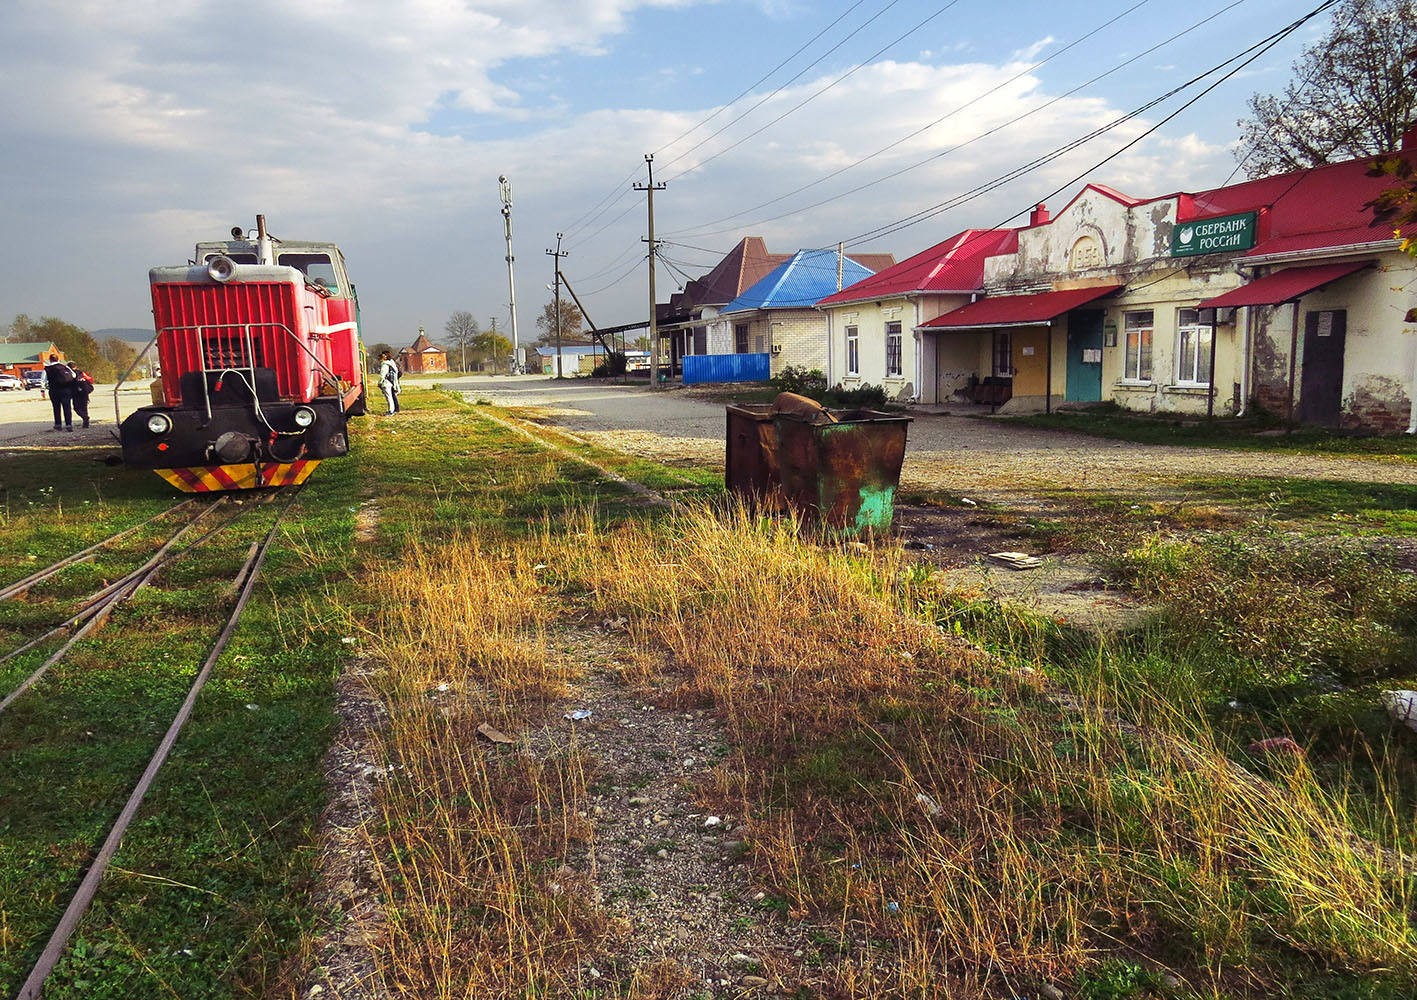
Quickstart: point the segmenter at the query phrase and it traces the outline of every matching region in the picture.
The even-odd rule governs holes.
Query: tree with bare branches
[[[1253,95],[1248,102],[1252,117],[1238,121],[1244,140],[1236,152],[1251,179],[1394,150],[1417,116],[1417,0],[1345,0],[1335,8],[1329,35],[1305,49],[1293,67],[1294,76],[1281,94]]]

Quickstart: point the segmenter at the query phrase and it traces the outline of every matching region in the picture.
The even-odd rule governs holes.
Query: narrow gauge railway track
[[[251,546],[231,585],[236,598],[221,630],[145,768],[91,861],[45,946],[17,994],[17,1000],[40,1000],[46,981],[64,954],[66,947],[96,895],[104,875],[125,834],[194,709],[197,699],[238,625],[283,518],[295,502],[303,487],[297,485],[280,491],[288,500],[276,513],[266,534]],[[223,505],[224,497],[204,508],[176,531],[146,563],[83,601],[84,609],[69,622],[6,656],[5,660],[78,623],[73,636],[0,705],[0,711],[42,676],[74,643],[97,628],[117,605],[143,588],[163,568],[228,527],[245,514],[245,510],[215,525],[180,551],[177,544],[207,516]],[[59,561],[69,566],[84,552]]]
[[[228,498],[223,496],[199,509],[162,543],[146,562],[93,593],[78,599],[75,612],[42,634],[0,655],[0,666],[25,653],[67,632],[69,636],[43,663],[0,699],[0,714],[34,685],[79,642],[102,627],[116,608],[133,597],[173,562],[196,549],[240,518],[244,510],[224,519],[182,548],[181,541],[206,518],[226,506]],[[0,600],[17,597],[69,567],[91,559],[98,551],[160,518],[187,508],[194,501],[185,501],[143,522],[56,562],[52,565],[0,591]],[[267,503],[274,494],[261,500]]]

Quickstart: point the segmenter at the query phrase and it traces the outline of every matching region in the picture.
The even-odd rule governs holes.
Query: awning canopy
[[[1264,305],[1275,305],[1298,298],[1324,285],[1369,266],[1370,261],[1357,261],[1315,266],[1289,268],[1249,282],[1241,287],[1199,303],[1197,308],[1204,309]]]
[[[1069,290],[981,299],[928,321],[919,327],[923,330],[962,330],[1025,326],[1046,325],[1053,319],[1071,310],[1116,291],[1122,284],[1110,284]]]

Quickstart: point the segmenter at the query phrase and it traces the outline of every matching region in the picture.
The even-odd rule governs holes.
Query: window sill
[[[843,382],[857,382],[861,380],[861,377],[859,373],[848,374],[843,377]]]
[[[1156,382],[1149,380],[1118,379],[1114,384],[1116,388],[1125,389],[1145,389],[1150,390],[1156,388]]]
[[[1164,386],[1163,391],[1174,394],[1183,395],[1197,395],[1204,396],[1212,393],[1212,386],[1208,384],[1194,383],[1177,383],[1170,385]]]

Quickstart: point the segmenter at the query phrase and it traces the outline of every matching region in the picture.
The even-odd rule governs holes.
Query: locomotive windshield
[[[278,254],[278,264],[294,267],[304,273],[309,280],[334,292],[338,292],[338,284],[334,267],[328,254],[320,253],[311,253],[292,252]]]

